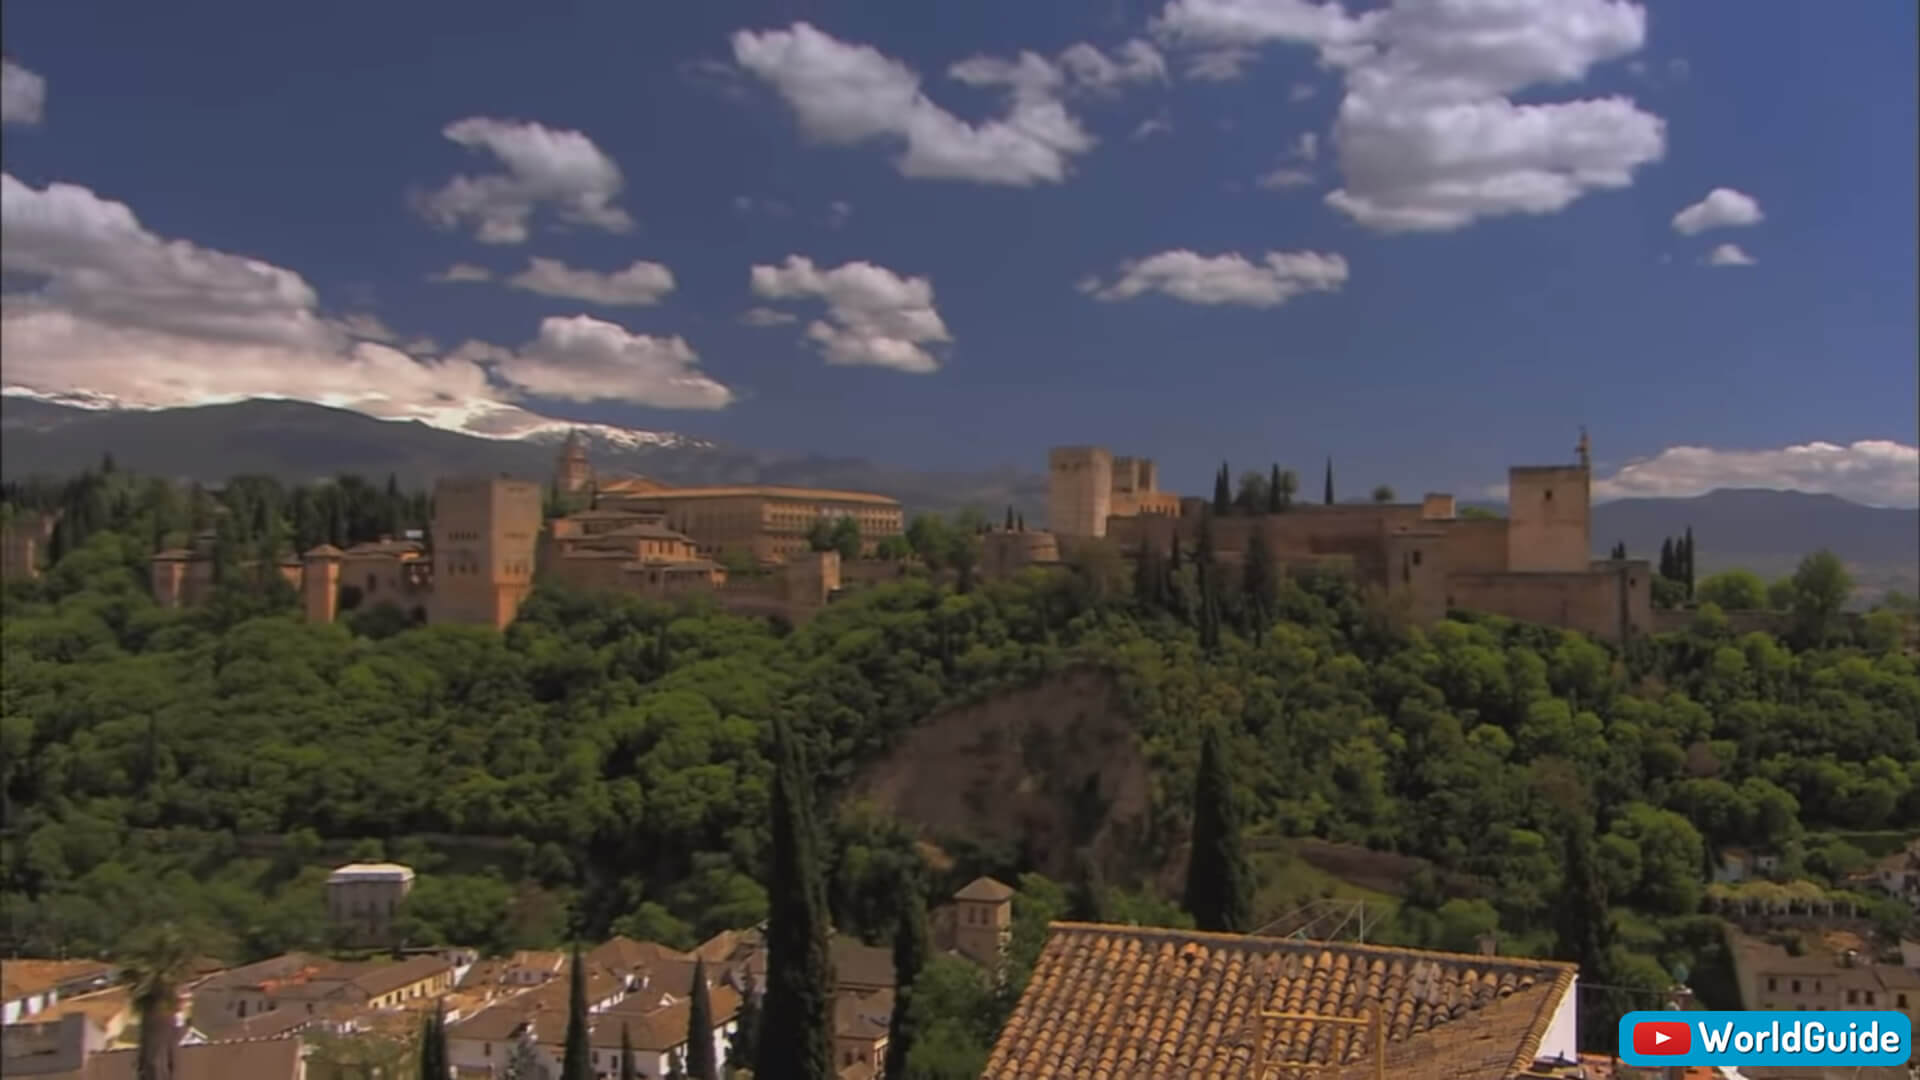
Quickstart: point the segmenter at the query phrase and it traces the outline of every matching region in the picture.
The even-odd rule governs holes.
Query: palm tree
[[[138,1015],[139,1037],[135,1068],[137,1080],[174,1080],[178,1032],[179,989],[191,974],[196,951],[189,935],[169,921],[138,934],[126,950],[126,968],[131,977],[130,999]]]

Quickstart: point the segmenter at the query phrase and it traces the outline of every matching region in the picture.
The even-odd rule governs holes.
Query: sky
[[[1043,467],[1048,446],[1088,442],[1160,461],[1163,488],[1204,492],[1222,459],[1236,471],[1279,463],[1315,481],[1329,456],[1344,487],[1486,494],[1513,464],[1569,462],[1583,424],[1591,434],[1598,495],[1688,495],[1722,486],[1799,487],[1886,506],[1920,504],[1917,422],[1915,5],[1521,0],[1031,2],[504,3],[112,5],[72,0],[5,7],[2,384],[20,390],[149,408],[276,395],[503,436],[553,418],[681,433],[757,449],[854,456],[920,468]]]

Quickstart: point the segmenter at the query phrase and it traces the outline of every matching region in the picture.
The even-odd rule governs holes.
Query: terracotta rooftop
[[[247,1042],[214,1043],[182,1046],[176,1050],[174,1080],[293,1080],[302,1074],[301,1063],[302,1042],[294,1037]],[[86,1080],[135,1080],[137,1050],[118,1050],[98,1053],[89,1058],[83,1074]]]
[[[358,974],[352,981],[369,997],[377,997],[414,984],[443,973],[450,975],[453,966],[445,957],[437,955],[421,955],[396,963],[384,964]]]
[[[636,1015],[611,1009],[590,1019],[589,1041],[592,1046],[602,1049],[619,1049],[623,1024],[627,1030],[635,1051],[667,1051],[685,1044],[689,1025],[690,1001],[682,999],[673,1004]],[[737,1016],[741,1002],[740,996],[729,987],[721,986],[710,990],[711,1022],[717,1029]],[[564,1029],[553,1032],[555,1042],[564,1035]]]
[[[976,879],[957,892],[953,898],[963,901],[999,902],[1010,900],[1015,894],[1015,889],[993,878],[983,876]]]
[[[114,966],[102,961],[83,959],[64,960],[27,958],[0,960],[0,984],[5,1000],[14,1000],[75,983],[109,979],[114,973]]]
[[[1377,1003],[1385,1010],[1387,1075],[1406,1080],[1507,1080],[1529,1068],[1576,971],[1572,964],[1372,946],[1102,925],[1055,923],[1025,991],[990,1056],[983,1080],[1061,1080],[1067,1078],[1233,1080],[1250,1076],[1354,1079],[1373,1075],[1375,1043],[1366,1025],[1263,1017],[1269,1011],[1360,1018]]]

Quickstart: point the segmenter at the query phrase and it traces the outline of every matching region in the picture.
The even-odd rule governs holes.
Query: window
[[[1846,993],[1846,1004],[1857,1004],[1857,991],[1849,989]]]
[[[1791,981],[1791,992],[1798,995],[1801,991],[1801,984],[1800,980],[1796,979]]]
[[[483,1057],[491,1057],[491,1042],[483,1042]]]
[[[1908,996],[1904,993],[1897,994],[1897,1006],[1904,1011],[1908,1006]]]
[[[1422,552],[1419,550],[1415,550],[1412,555],[1412,561],[1414,566],[1420,566],[1422,563]]]
[[[1544,496],[1544,501],[1552,502],[1553,494],[1552,489],[1545,489]]]
[[[1874,1005],[1876,996],[1874,991],[1869,990],[1864,992],[1865,998],[1865,1004],[1870,1006]]]

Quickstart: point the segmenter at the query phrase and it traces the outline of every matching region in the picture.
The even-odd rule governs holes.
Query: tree
[[[1281,513],[1288,509],[1298,480],[1290,470],[1284,471],[1275,463],[1271,468],[1267,487],[1268,503],[1266,508],[1268,513]]]
[[[576,941],[572,949],[568,1006],[568,1013],[560,1080],[593,1080],[594,1072],[587,1025],[586,978],[580,947]]]
[[[834,1073],[832,1046],[832,976],[824,886],[817,854],[818,841],[798,752],[784,717],[774,717],[775,772],[771,796],[771,876],[768,889],[771,902],[766,934],[769,957],[755,1075],[766,1080],[832,1080]]]
[[[1671,537],[1663,538],[1657,568],[1658,577],[1676,581],[1679,577],[1674,542]]]
[[[451,1072],[447,1046],[444,1007],[437,1003],[433,1011],[426,1016],[420,1040],[419,1059],[421,1080],[447,1080]]]
[[[537,1048],[530,1025],[525,1025],[513,1038],[505,1071],[506,1080],[547,1080],[548,1071],[539,1058]]]
[[[1241,475],[1235,505],[1244,515],[1252,516],[1264,512],[1270,499],[1268,488],[1268,477],[1255,470],[1248,470]]]
[[[618,1080],[636,1080],[636,1076],[629,1024],[623,1019],[621,1027],[620,1062],[618,1076]]]
[[[1394,489],[1390,485],[1382,484],[1375,487],[1371,494],[1372,501],[1377,504],[1389,504],[1394,502],[1396,497]]]
[[[1712,575],[1700,582],[1696,591],[1696,599],[1702,604],[1713,603],[1727,611],[1754,610],[1765,609],[1767,602],[1767,585],[1758,575],[1743,569],[1733,569]]]
[[[823,552],[836,549],[835,523],[825,516],[816,518],[809,527],[806,536],[810,550],[814,552]]]
[[[1610,552],[1610,559],[1617,561],[1628,559],[1626,544],[1622,541],[1614,544]]]
[[[1791,578],[1791,610],[1796,634],[1805,642],[1816,644],[1826,639],[1852,591],[1852,579],[1841,560],[1829,550],[1823,549],[1802,559]]]
[[[1015,513],[1010,503],[1006,509],[1004,530],[1010,532],[1015,530]]]
[[[1221,744],[1219,725],[1210,723],[1204,729],[1198,770],[1195,782],[1194,813],[1184,905],[1200,930],[1241,933],[1251,929],[1251,875],[1240,840],[1239,824]]]
[[[1593,855],[1593,839],[1590,819],[1583,814],[1564,813],[1562,893],[1555,907],[1555,928],[1560,958],[1576,962],[1583,983],[1602,988],[1612,983],[1612,932],[1607,894]],[[1601,989],[1596,1003],[1598,1017],[1591,1030],[1610,1034],[1618,1019],[1618,1006],[1611,991]]]
[[[190,974],[195,953],[190,937],[170,921],[136,935],[126,952],[126,968],[130,978],[130,998],[140,1025],[135,1064],[136,1080],[171,1080],[176,1074],[175,1062],[178,1040],[179,988]]]
[[[1232,508],[1232,497],[1229,467],[1223,460],[1216,475],[1213,500],[1213,512],[1223,516],[1230,513]]]
[[[1335,500],[1333,467],[1330,456],[1326,461],[1324,491],[1324,505],[1334,505]]]
[[[734,1069],[749,1068],[757,1059],[762,1014],[761,995],[752,985],[749,977],[749,985],[743,993],[735,1028],[728,1045],[727,1064]]]
[[[1694,537],[1690,524],[1685,531],[1683,542],[1684,557],[1683,568],[1686,593],[1689,600],[1694,598],[1696,579],[1696,566]]]
[[[843,560],[849,561],[859,558],[862,552],[862,538],[857,520],[851,516],[842,516],[834,522],[830,535],[830,549],[838,552]]]
[[[689,1080],[719,1080],[714,1045],[712,1011],[703,957],[697,958],[692,982],[687,1037],[686,1073]]]
[[[1271,616],[1276,586],[1273,556],[1264,532],[1256,527],[1249,532],[1246,562],[1242,577],[1248,622],[1256,643],[1261,641]]]
[[[890,1020],[885,1073],[888,1080],[903,1080],[915,1038],[913,1007],[913,987],[931,952],[924,899],[917,883],[909,879],[902,883],[903,901],[899,906],[893,944],[893,963],[896,981],[894,1008]]]

